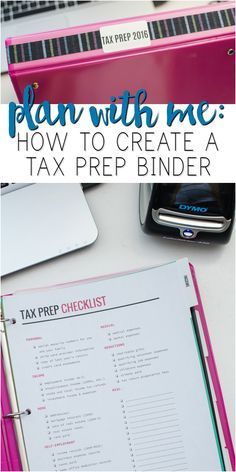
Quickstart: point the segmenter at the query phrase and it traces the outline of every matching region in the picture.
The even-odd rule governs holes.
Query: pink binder
[[[147,103],[166,103],[170,101],[177,103],[198,103],[202,100],[206,100],[210,103],[235,103],[235,29],[235,11],[233,2],[222,2],[222,3],[134,18],[82,26],[6,39],[6,46],[10,76],[19,100],[22,101],[23,89],[30,84],[34,84],[36,104],[48,99],[52,103],[109,103],[111,96],[119,97],[125,89],[135,94],[140,88],[146,89],[148,96]],[[138,38],[138,48],[128,43],[127,49],[122,49],[119,43],[112,52],[102,43],[104,31],[109,35],[110,27],[114,34],[122,31],[133,30],[136,26],[140,37],[146,29],[147,40]]]
[[[21,464],[14,427],[12,419],[4,419],[3,416],[11,412],[11,406],[8,394],[4,366],[2,359],[1,366],[1,425],[1,471],[18,471],[22,470]]]
[[[227,450],[232,470],[235,471],[235,457],[233,444],[230,432],[228,420],[221,388],[216,366],[213,353],[209,334],[199,290],[195,272],[193,265],[190,263],[190,268],[193,281],[195,288],[198,303],[194,308],[199,315],[198,323],[200,322],[204,338],[203,342],[205,343],[207,354],[205,352],[205,361],[207,364],[212,385],[212,394],[214,392],[220,423],[225,443],[220,445]],[[3,362],[1,366],[2,385],[1,389],[2,397],[1,409],[2,413],[1,426],[2,460],[2,471],[20,471],[22,470],[17,442],[12,420],[3,417],[11,411],[11,407],[9,397],[7,391],[7,386]],[[85,281],[81,281],[83,284]]]

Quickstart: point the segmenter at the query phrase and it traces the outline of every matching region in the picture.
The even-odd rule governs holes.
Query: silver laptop
[[[88,1],[84,0],[76,1],[51,0],[43,1],[19,0],[11,1],[1,1],[1,23],[2,27],[1,52],[1,72],[7,72],[7,64],[5,48],[5,39],[8,37],[19,36],[25,34],[29,34],[75,26],[82,24],[91,24],[91,23],[151,13],[156,11],[156,6],[166,2],[153,2],[150,0],[137,1],[127,0],[122,0],[118,1],[114,0],[96,0]]]
[[[80,184],[7,184],[1,191],[1,274],[5,275],[78,249],[91,244],[96,240],[98,232]]]

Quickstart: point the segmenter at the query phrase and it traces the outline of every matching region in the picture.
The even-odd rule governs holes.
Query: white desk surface
[[[231,429],[233,434],[234,408],[234,293],[235,289],[234,278],[234,263],[235,259],[234,244],[234,236],[226,246],[216,245],[206,246],[183,242],[165,240],[155,235],[147,235],[142,231],[139,221],[138,206],[139,186],[135,184],[101,184],[85,191],[87,200],[97,225],[99,233],[97,241],[89,247],[54,259],[3,278],[2,283],[2,292],[6,293],[25,288],[31,288],[62,283],[112,273],[166,263],[187,256],[194,265],[196,270],[212,343],[223,391]]]

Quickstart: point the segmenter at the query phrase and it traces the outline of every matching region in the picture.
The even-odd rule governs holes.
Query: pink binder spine
[[[233,444],[232,440],[225,406],[222,391],[218,374],[214,357],[211,343],[207,325],[203,307],[198,286],[195,270],[192,264],[189,264],[197,298],[198,304],[195,308],[196,308],[199,314],[204,335],[207,349],[208,355],[206,359],[207,363],[209,369],[214,390],[216,398],[217,407],[225,442],[225,447],[228,451],[230,461],[231,465],[233,471],[235,471],[235,456]]]
[[[21,471],[22,467],[19,452],[13,421],[12,419],[5,419],[3,416],[11,412],[11,406],[7,386],[4,368],[3,358],[1,364],[1,471]]]

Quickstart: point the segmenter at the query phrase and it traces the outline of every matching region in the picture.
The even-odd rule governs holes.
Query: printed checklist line
[[[157,462],[156,463],[156,464],[167,463],[167,464],[170,463],[170,468],[171,466],[171,462],[175,461],[179,459],[180,460],[185,459],[185,457],[181,456],[183,457],[179,457],[171,459],[167,459]],[[143,467],[155,466],[155,463],[150,463],[152,464],[143,464]],[[167,456],[166,457],[171,456],[171,453],[170,455],[165,455]],[[162,457],[161,456],[159,456],[160,458]],[[165,456],[162,456],[163,457],[165,457]]]
[[[159,442],[164,440],[158,440],[160,441],[155,441],[155,443],[158,442],[158,447],[161,447],[178,444],[182,443],[182,440],[169,442],[167,443],[163,443],[159,444],[161,443]],[[143,448],[138,448],[137,451],[141,451],[143,450],[157,448],[157,445],[155,444],[151,446],[147,446]],[[154,441],[149,441],[152,442]]]
[[[132,410],[132,411],[128,413],[133,413],[141,411],[148,410],[153,409],[151,410],[158,408],[162,408],[162,406],[164,407],[167,406],[171,406],[175,404],[174,402],[170,403],[169,403],[162,405],[158,405],[151,407],[147,407],[136,410]]]
[[[129,422],[132,424],[140,423],[142,422],[146,422],[152,420],[152,421],[157,420],[164,418],[173,416],[177,416],[177,414],[176,413],[172,413],[174,414],[160,416],[152,418],[154,417],[151,417],[150,420],[146,419],[147,418],[143,419]]]
[[[144,471],[146,470],[149,471],[155,471],[162,470],[160,471],[166,470],[170,471],[170,467],[171,467],[171,470],[176,470],[177,472],[177,470],[181,471],[188,470],[188,468],[181,468],[183,467],[181,466],[185,466],[188,464],[184,463],[181,463],[183,464],[177,463],[179,464],[171,464],[173,465],[159,468],[154,467],[156,468],[141,469]],[[181,467],[180,469],[173,469],[173,467]]]
[[[173,392],[164,392],[166,393],[162,393],[149,396],[141,397],[142,398],[130,399],[126,400],[125,399],[126,403],[135,401],[144,400],[149,398],[153,398],[158,396],[169,395],[173,394]]]
[[[137,442],[134,444],[138,446],[140,445],[154,443],[156,444],[157,442],[159,443],[160,441],[173,440],[171,439],[181,438],[181,437],[180,433],[179,435],[165,437],[162,439],[163,438],[154,439],[156,440],[151,440],[143,442],[139,443],[141,442]],[[164,434],[170,434],[174,433],[172,431]],[[140,437],[139,439],[141,439]],[[182,439],[181,440],[182,442]]]
[[[166,398],[154,400],[149,402],[146,402],[138,403],[134,405],[127,405],[127,408],[131,408],[147,404],[150,404],[162,401],[169,401],[174,399],[174,397],[169,397],[171,398]]]
[[[175,430],[163,432],[165,431],[163,431],[160,433],[149,435],[141,437],[136,438],[137,440],[149,438],[154,438],[158,436],[163,436],[167,434],[178,433],[176,432],[181,432],[180,428]],[[141,443],[135,443],[138,444],[143,444]]]
[[[159,451],[159,452],[163,452],[178,449],[184,449],[184,447],[183,446],[177,446],[179,447],[174,447],[166,448],[161,450],[160,448]],[[150,456],[152,454],[156,454],[156,451],[150,452],[149,450],[149,452],[138,454],[137,453],[137,457],[142,456],[148,455]],[[173,455],[175,454],[174,452]]]
[[[150,426],[153,426],[170,422],[176,422],[176,419],[171,419],[173,420],[168,420],[159,422],[149,423],[148,424],[146,423],[143,425],[141,425],[129,428],[131,429],[131,430],[143,428]]]
[[[133,416],[130,416],[130,419],[141,417],[151,415],[153,415],[153,412],[148,412],[150,413],[146,413]],[[164,412],[176,410],[175,406],[174,408],[171,408],[159,411],[159,413],[163,413]],[[134,412],[129,412],[132,413]]]

